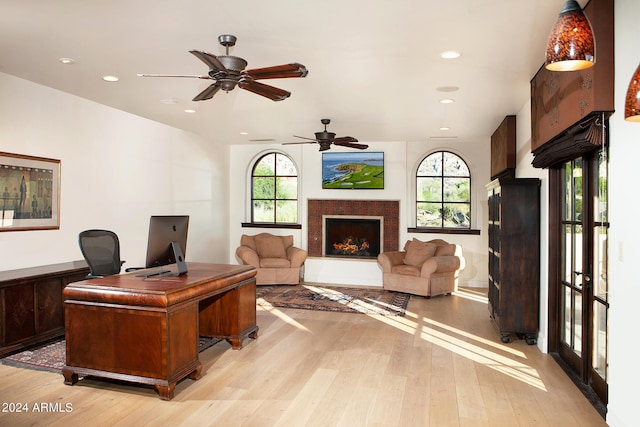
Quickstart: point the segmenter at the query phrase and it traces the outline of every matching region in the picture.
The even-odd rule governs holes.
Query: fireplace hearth
[[[369,217],[331,216],[324,216],[324,256],[374,258],[380,253],[382,236],[381,229],[382,231],[383,218],[379,217]]]

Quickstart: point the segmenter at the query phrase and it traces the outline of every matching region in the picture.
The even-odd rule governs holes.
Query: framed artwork
[[[0,152],[0,232],[5,231],[35,230],[44,229],[59,229],[60,173],[60,160]]]
[[[324,152],[322,155],[322,189],[384,189],[384,152],[336,152],[330,153]]]

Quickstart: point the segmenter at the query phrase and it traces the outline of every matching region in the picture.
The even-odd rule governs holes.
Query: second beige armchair
[[[250,265],[257,269],[256,285],[269,285],[280,284],[295,285],[300,283],[303,265],[307,256],[307,252],[300,248],[293,246],[293,235],[278,236],[267,233],[261,233],[256,236],[242,235],[240,245],[236,250],[236,254],[243,264]]]
[[[449,243],[440,239],[436,239],[425,242],[415,239],[406,242],[404,251],[385,252],[378,255],[378,261],[383,273],[383,289],[424,296],[428,298],[435,295],[448,294],[456,290],[458,283],[458,276],[465,266],[465,262],[460,245]]]

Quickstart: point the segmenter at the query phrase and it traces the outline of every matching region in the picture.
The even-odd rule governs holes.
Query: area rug
[[[305,285],[257,286],[257,305],[264,307],[273,307],[303,309],[325,311],[384,315],[389,316],[404,316],[410,298],[408,294],[387,291],[379,289],[335,287],[305,284]]]
[[[11,355],[0,360],[1,363],[9,366],[60,373],[66,364],[66,344],[65,340],[57,340],[59,341],[50,342],[39,347]],[[221,341],[219,338],[200,337],[199,344],[199,353]]]

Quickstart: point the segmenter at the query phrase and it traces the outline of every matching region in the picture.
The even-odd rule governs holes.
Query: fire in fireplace
[[[348,257],[375,258],[380,253],[381,243],[381,239],[382,219],[377,217],[369,218],[357,218],[341,216],[335,217],[325,217],[325,230],[324,237],[325,249],[324,256]]]

